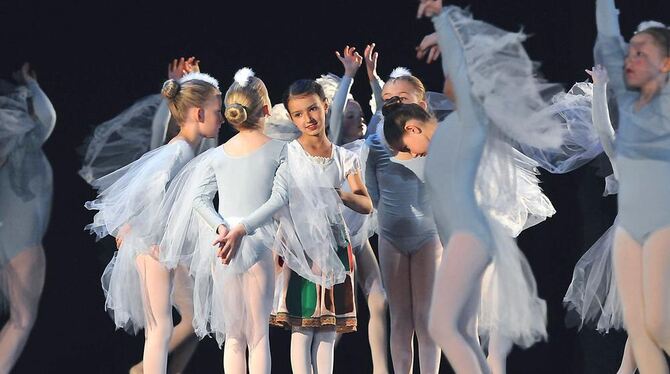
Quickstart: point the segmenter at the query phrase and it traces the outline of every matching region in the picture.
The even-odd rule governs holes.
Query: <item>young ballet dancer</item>
[[[422,163],[426,160],[414,160],[412,155],[404,151],[395,156],[376,132],[365,140],[369,150],[366,166],[366,182],[377,211],[378,225],[378,248],[381,272],[388,299],[391,325],[390,334],[391,353],[394,371],[400,373],[410,373],[413,369],[414,356],[413,339],[417,336],[420,370],[425,373],[438,373],[441,356],[439,347],[429,334],[428,315],[435,276],[442,254],[442,246],[438,237],[425,185],[405,164],[410,163]],[[403,98],[403,102],[415,103],[427,109],[426,91],[421,81],[404,69],[395,69],[385,84],[381,87],[376,71],[376,57],[367,61],[368,78],[378,101],[398,96]]]
[[[350,235],[353,252],[355,256],[355,279],[365,295],[369,311],[368,334],[374,373],[388,373],[388,358],[386,315],[387,304],[378,263],[368,239],[375,233],[376,214],[361,214],[345,207],[342,213]],[[341,80],[331,75],[324,76],[316,81],[323,86],[335,88],[332,96],[329,111],[329,139],[334,143],[357,154],[361,162],[361,176],[364,182],[366,162],[369,150],[363,138],[366,129],[360,104],[349,94],[355,75],[362,64],[363,58],[355,52],[355,48],[346,46],[342,54],[336,52],[338,59],[342,62],[345,72]],[[368,45],[365,50],[365,61],[372,61],[375,45]],[[341,187],[348,190],[348,182]]]
[[[138,159],[145,153],[161,146],[170,141],[179,132],[179,127],[171,116],[168,107],[168,101],[159,93],[141,99],[117,116],[95,127],[92,135],[86,142],[83,164],[79,174],[89,183]],[[175,327],[168,345],[169,357],[167,373],[181,373],[185,369],[197,347],[198,341],[193,328],[193,284],[186,266],[180,265],[175,270],[175,280],[173,296],[173,302],[180,316],[180,321]],[[168,79],[178,80],[188,73],[200,71],[199,62],[195,57],[185,58],[174,59],[168,66]],[[217,144],[216,138],[202,140],[199,153]],[[143,363],[139,362],[130,369],[130,374],[141,374],[143,370]]]
[[[384,135],[395,150],[411,151],[414,156],[427,155],[425,174],[439,235],[445,246],[445,255],[437,275],[430,318],[431,334],[442,348],[456,372],[489,372],[490,368],[479,346],[473,326],[479,314],[480,333],[528,346],[546,336],[544,302],[538,298],[530,268],[510,235],[492,215],[499,199],[514,198],[517,193],[513,188],[482,192],[485,198],[478,202],[475,193],[475,183],[483,154],[499,152],[497,159],[487,155],[485,166],[494,178],[514,180],[514,171],[504,159],[514,154],[503,140],[508,138],[542,147],[558,147],[562,138],[559,128],[550,118],[537,118],[532,115],[545,104],[538,95],[538,88],[532,73],[532,65],[520,44],[522,37],[474,20],[458,7],[448,7],[443,10],[441,1],[421,1],[418,16],[433,16],[447,81],[445,91],[454,93],[457,109],[441,125],[420,105],[403,103],[399,97],[385,105]],[[510,71],[494,71],[498,76],[495,89],[485,84],[493,70],[488,69],[494,61],[501,68],[515,66],[520,74],[506,78]],[[489,34],[496,34],[508,44],[494,48],[485,43]],[[516,104],[511,112],[503,103]],[[528,92],[515,92],[523,86]],[[496,183],[497,187],[515,184]],[[493,266],[484,278],[490,262]],[[497,111],[506,107],[505,115]],[[498,200],[488,200],[497,194]]]
[[[224,97],[225,117],[238,133],[224,144],[197,157],[183,169],[170,186],[163,205],[170,211],[161,248],[170,251],[193,251],[190,268],[195,280],[194,294],[195,310],[194,324],[199,337],[213,332],[220,344],[224,344],[223,364],[226,373],[246,373],[248,368],[250,373],[269,373],[271,368],[269,337],[269,320],[273,302],[275,277],[272,251],[277,227],[271,222],[273,205],[266,203],[273,193],[286,185],[273,182],[280,169],[285,168],[286,142],[274,140],[263,134],[266,117],[270,114],[271,105],[266,86],[248,67],[238,71]],[[213,198],[218,191],[219,209],[214,209]],[[242,237],[228,235],[241,230]],[[249,353],[248,364],[246,354],[248,348]],[[219,245],[219,251],[213,245]]]
[[[216,138],[222,120],[220,91],[216,79],[201,73],[189,73],[178,80],[170,79],[163,84],[162,94],[167,99],[170,112],[179,125],[180,131],[169,143],[149,152],[136,161],[119,170],[92,182],[99,191],[98,198],[86,204],[87,209],[97,210],[93,223],[87,226],[99,239],[109,234],[115,237],[119,249],[103,274],[102,281],[106,296],[105,306],[112,313],[116,326],[135,333],[141,328],[145,328],[145,342],[143,360],[143,371],[147,373],[164,373],[167,368],[167,356],[173,328],[172,317],[174,274],[177,263],[173,253],[168,253],[157,246],[163,234],[164,218],[158,215],[166,188],[174,176],[195,154],[203,138]]]
[[[39,86],[35,73],[26,62],[14,75],[17,85],[0,80],[0,313],[9,312],[9,317],[0,331],[0,373],[9,373],[21,355],[36,319],[45,276],[45,257],[42,243],[49,221],[53,188],[51,167],[42,149],[42,145],[47,141],[53,130],[56,122],[56,113],[49,99]]]
[[[624,323],[637,365],[641,373],[668,373],[668,368],[663,352],[670,353],[670,318],[667,314],[670,297],[667,287],[663,286],[670,275],[670,257],[667,250],[670,245],[670,210],[665,208],[668,204],[667,186],[670,181],[670,134],[668,73],[670,69],[670,30],[662,26],[649,27],[635,34],[626,46],[619,30],[616,7],[613,0],[596,0],[596,20],[598,35],[593,54],[610,73],[608,86],[617,99],[619,128],[616,134],[611,128],[600,132],[604,148],[612,148],[619,182],[617,227],[614,240],[613,257],[615,282],[622,302]]]
[[[292,214],[301,210],[313,211],[315,206],[325,208],[325,212],[312,212],[328,223],[330,235],[337,242],[337,255],[347,271],[345,281],[330,288],[322,287],[301,277],[292,271],[284,271],[283,283],[278,295],[279,299],[272,318],[273,324],[291,328],[291,362],[294,373],[330,373],[333,369],[333,354],[336,332],[350,332],[356,330],[356,310],[353,286],[353,256],[351,244],[341,211],[341,203],[359,213],[368,214],[373,207],[360,175],[360,162],[355,154],[330,142],[326,136],[325,115],[329,107],[322,87],[312,80],[300,80],[293,83],[284,95],[284,103],[294,124],[303,134],[288,145],[288,173],[292,181],[289,185],[289,205]],[[293,197],[303,193],[306,204],[297,204]],[[346,180],[352,193],[339,189]]]

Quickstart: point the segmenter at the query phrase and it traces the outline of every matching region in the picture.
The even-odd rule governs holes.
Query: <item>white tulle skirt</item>
[[[189,271],[194,279],[194,313],[193,324],[196,334],[201,338],[210,334],[214,335],[220,347],[227,338],[239,338],[251,346],[255,345],[263,335],[262,331],[257,331],[257,323],[254,323],[254,314],[247,308],[254,303],[267,299],[266,305],[272,306],[273,289],[266,290],[262,281],[255,279],[254,274],[248,270],[271,253],[277,227],[273,223],[256,229],[253,234],[243,238],[235,255],[229,265],[224,265],[218,257],[216,247],[205,248],[201,246],[194,254]],[[268,309],[265,317],[269,322],[270,310]],[[217,236],[212,232],[210,243]]]
[[[616,222],[591,247],[580,259],[575,266],[571,283],[564,298],[564,303],[569,310],[577,313],[580,319],[580,329],[585,325],[595,328],[600,332],[606,333],[611,329],[619,329],[623,327],[623,317],[621,301],[616,287],[613,267],[612,252],[616,227]]]

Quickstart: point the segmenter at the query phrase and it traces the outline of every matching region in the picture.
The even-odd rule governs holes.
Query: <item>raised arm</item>
[[[611,162],[616,176],[615,151],[614,145],[615,141],[615,132],[610,120],[607,99],[607,91],[608,75],[607,70],[603,67],[597,64],[592,71],[587,70],[593,79],[592,118],[594,126],[602,144],[604,150]]]
[[[382,95],[382,90],[383,82],[378,75],[376,70],[379,53],[374,51],[376,45],[373,43],[366,46],[364,53],[365,60],[367,73],[371,88],[375,104],[375,109],[379,110],[383,107],[384,101]]]
[[[329,127],[330,129],[329,136],[332,143],[339,144],[342,132],[342,125],[344,113],[351,88],[353,84],[353,80],[355,75],[362,63],[362,57],[356,52],[354,47],[346,46],[341,54],[336,50],[336,55],[343,65],[345,72],[340,82],[336,93],[330,106]]]
[[[43,129],[41,133],[41,140],[43,144],[50,136],[55,126],[56,120],[56,112],[51,102],[47,96],[39,86],[35,72],[30,69],[30,65],[28,63],[24,63],[20,71],[16,72],[14,76],[17,81],[26,85],[28,89],[32,103],[32,108],[33,114]]]
[[[604,65],[611,75],[609,83],[609,87],[617,94],[625,92],[626,88],[623,76],[624,68],[624,60],[626,53],[626,45],[621,34],[618,19],[619,12],[615,6],[614,0],[596,0],[596,22],[598,34],[594,49],[594,56],[595,64],[600,64]]]
[[[450,79],[452,83],[456,99],[456,104],[461,122],[464,126],[480,126],[484,123],[478,111],[479,104],[475,102],[471,94],[471,84],[468,73],[467,66],[462,45],[450,16],[450,13],[459,9],[455,7],[445,7],[436,15],[431,18],[438,36],[438,43],[441,51],[443,71],[446,79]],[[440,0],[431,2],[441,4]]]

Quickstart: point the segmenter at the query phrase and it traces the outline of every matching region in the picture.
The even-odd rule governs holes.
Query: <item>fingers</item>
[[[340,55],[339,51],[336,51],[335,53],[337,58],[343,63],[345,62],[345,59]]]
[[[428,3],[425,1],[421,1],[418,8],[417,13],[417,19],[418,19],[422,18],[425,12],[427,7],[428,7]]]
[[[437,60],[440,54],[440,50],[439,47],[435,46],[432,46],[428,54],[427,63],[429,63],[429,64]]]

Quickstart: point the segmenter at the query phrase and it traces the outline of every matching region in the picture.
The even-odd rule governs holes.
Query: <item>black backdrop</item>
[[[430,22],[415,20],[416,1],[347,0],[322,2],[304,0],[281,3],[256,1],[183,2],[175,5],[123,0],[112,2],[90,1],[41,2],[22,0],[11,4],[0,2],[0,27],[3,52],[0,59],[0,76],[6,77],[24,61],[32,61],[41,85],[52,101],[58,114],[57,128],[44,148],[54,168],[55,192],[51,225],[44,241],[47,255],[47,276],[39,317],[16,373],[122,373],[140,359],[142,339],[116,330],[104,311],[99,277],[112,252],[114,244],[107,240],[96,244],[82,229],[92,216],[83,207],[83,202],[93,197],[91,189],[76,175],[81,159],[75,150],[89,133],[91,126],[110,118],[144,95],[157,92],[165,78],[167,62],[175,56],[198,56],[203,70],[217,77],[225,88],[237,68],[250,65],[267,84],[275,102],[291,81],[331,71],[341,75],[342,69],[333,52],[349,43],[362,49],[367,42],[376,41],[380,55],[379,74],[385,78],[394,66],[405,65],[424,80],[429,89],[440,91],[442,84],[440,65],[429,66],[414,60],[414,47],[431,28]],[[616,210],[614,198],[601,198],[602,184],[597,161],[571,174],[558,176],[543,174],[543,187],[559,212],[549,221],[524,233],[519,240],[534,270],[541,296],[548,300],[549,340],[525,351],[515,350],[509,360],[509,373],[614,373],[626,338],[617,332],[604,337],[588,331],[579,334],[566,326],[561,300],[570,281],[574,263],[611,223]],[[469,3],[476,16],[511,30],[521,27],[532,36],[526,44],[531,57],[542,62],[542,71],[549,80],[566,84],[586,79],[583,69],[592,65],[591,47],[595,38],[594,1],[590,0],[474,0]],[[367,309],[362,301],[358,333],[345,336],[336,352],[335,372],[370,373],[371,363],[366,334]],[[634,3],[619,1],[623,34],[628,38],[639,21],[652,18],[670,22],[670,3],[663,0],[639,0]],[[193,373],[221,372],[222,355],[211,338],[202,342],[187,372]],[[273,372],[289,372],[289,333],[272,328]],[[370,95],[363,67],[352,92],[364,104]],[[230,129],[223,129],[222,140],[231,135]],[[450,372],[443,359],[442,372]]]

